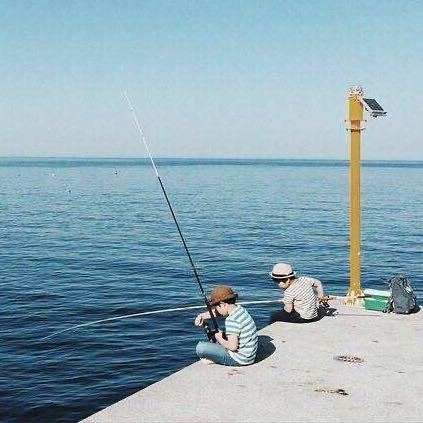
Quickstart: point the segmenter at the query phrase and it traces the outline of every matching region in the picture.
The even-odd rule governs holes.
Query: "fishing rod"
[[[167,313],[171,312],[191,310],[204,308],[204,305],[195,305],[193,306],[188,306],[155,310],[112,317],[94,321],[84,323],[72,326],[53,333],[40,339],[42,341],[56,336],[65,332],[72,331],[80,328],[108,322],[143,316]],[[283,303],[283,298],[277,299],[263,300],[247,301],[237,303],[240,305],[253,305],[262,304]],[[332,296],[328,296],[324,298],[324,302],[326,302],[339,299],[340,298]],[[337,316],[342,314],[336,313]],[[326,308],[326,304],[324,307]]]
[[[199,286],[201,294],[202,295],[207,309],[210,315],[213,326],[211,329],[207,323],[203,323],[203,327],[207,336],[210,341],[216,342],[215,335],[219,330],[218,324],[209,301],[203,287],[197,270],[190,253],[185,239],[166,191],[151,153],[142,128],[140,124],[134,108],[126,92],[123,93],[127,101],[129,109],[131,112],[142,141],[145,147],[157,178],[172,216],[190,263],[196,280]]]
[[[80,328],[113,321],[137,317],[166,313],[179,311],[183,311],[195,309],[199,309],[204,308],[204,305],[196,305],[192,306],[189,306],[173,308],[155,310],[118,316],[75,325],[53,333],[40,339],[42,341],[53,337],[66,332],[75,330]],[[244,305],[261,304],[278,303],[282,302],[282,299],[278,299],[276,300],[265,300],[253,301],[241,302],[237,304]]]

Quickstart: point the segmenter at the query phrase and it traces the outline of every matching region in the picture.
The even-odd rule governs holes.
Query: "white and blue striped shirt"
[[[237,351],[228,351],[233,359],[242,365],[248,365],[254,363],[258,345],[258,338],[256,326],[252,318],[245,308],[239,305],[236,307],[225,320],[225,330],[227,335],[234,335],[238,337],[239,345]]]
[[[293,304],[294,310],[298,312],[301,318],[308,320],[317,317],[317,298],[313,288],[316,279],[309,277],[301,276],[294,281],[285,291],[283,300],[284,304]]]

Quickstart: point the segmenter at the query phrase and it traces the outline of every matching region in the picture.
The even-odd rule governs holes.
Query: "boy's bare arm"
[[[320,300],[324,299],[324,292],[322,284],[320,280],[315,279],[313,285],[315,288],[317,292],[318,298]]]
[[[238,336],[234,335],[227,335],[227,339],[223,339],[223,333],[220,331],[215,334],[216,341],[226,349],[231,351],[235,351],[239,348],[239,343]]]
[[[202,325],[204,320],[212,319],[211,318],[210,313],[207,311],[197,315],[196,319],[195,317],[195,322],[194,322],[196,326],[200,326]],[[218,317],[215,310],[213,308],[212,312],[213,310],[214,317]]]
[[[289,303],[284,303],[284,310],[289,313],[291,313],[293,309],[293,303],[291,302]]]

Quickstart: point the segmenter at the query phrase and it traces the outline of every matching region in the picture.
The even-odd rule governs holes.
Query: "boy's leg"
[[[310,323],[318,321],[321,319],[321,316],[316,316],[315,318],[309,319],[304,319],[300,317],[299,319],[294,321],[294,323]]]
[[[286,322],[297,322],[299,323],[298,319],[301,319],[300,315],[295,311],[293,311],[289,313],[283,309],[272,313],[270,317],[269,324],[271,324],[277,321]]]
[[[210,360],[217,364],[220,364],[228,366],[241,366],[229,355],[228,351],[224,347],[217,343],[206,342],[201,340],[197,345],[196,350],[197,355],[200,359],[202,358]]]

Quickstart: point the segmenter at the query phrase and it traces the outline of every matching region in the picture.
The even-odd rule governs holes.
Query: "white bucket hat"
[[[290,264],[284,263],[278,263],[276,264],[275,264],[272,270],[273,271],[268,274],[274,279],[279,280],[286,280],[290,278],[295,276],[295,273]]]

